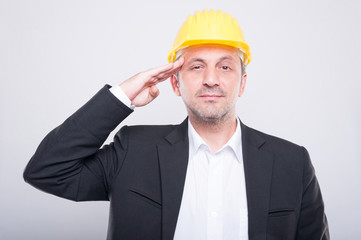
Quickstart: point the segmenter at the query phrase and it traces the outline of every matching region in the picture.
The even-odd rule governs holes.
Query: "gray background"
[[[106,83],[115,85],[140,71],[166,63],[166,55],[179,28],[188,15],[205,8],[221,9],[237,18],[251,47],[253,59],[248,68],[248,80],[244,96],[240,99],[237,108],[238,114],[247,125],[305,146],[309,150],[322,189],[331,233],[333,239],[359,239],[361,232],[360,220],[361,210],[361,154],[360,139],[361,131],[360,96],[361,52],[360,1],[311,0],[301,1],[280,0],[272,1],[146,1],[34,1],[0,0],[0,105],[1,111],[0,124],[0,239],[104,239],[106,235],[108,214],[108,202],[76,203],[43,193],[23,182],[22,175],[23,169],[44,136],[82,105]],[[181,122],[186,116],[182,101],[172,93],[169,81],[160,85],[161,95],[147,107],[137,109],[123,124],[156,124]]]

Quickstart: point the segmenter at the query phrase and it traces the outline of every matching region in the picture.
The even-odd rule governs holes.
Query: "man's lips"
[[[201,95],[201,97],[221,97],[221,95],[207,94],[203,94],[205,95]]]
[[[226,96],[225,92],[221,89],[218,87],[216,87],[211,89],[207,88],[203,88],[196,92],[196,96],[203,99],[214,100],[216,100]]]
[[[222,97],[222,95],[207,94],[203,94],[205,95],[201,95],[199,96],[203,99],[211,100],[215,100],[218,99]]]

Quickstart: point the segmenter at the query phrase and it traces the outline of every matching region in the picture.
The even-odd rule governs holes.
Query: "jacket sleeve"
[[[317,179],[315,175],[315,171],[313,167],[307,150],[303,147],[305,163],[304,161],[303,180],[303,191],[302,200],[296,238],[298,240],[326,240],[330,239],[328,225],[326,216],[324,210],[324,205],[319,185]]]
[[[106,85],[92,98],[82,107],[46,136],[41,143],[26,167],[23,176],[26,181],[35,187],[44,191],[58,196],[76,201],[95,200],[108,200],[112,180],[119,170],[126,152],[126,134],[117,134],[112,143],[100,148],[111,132],[115,129],[117,125],[127,117],[132,111],[115,97],[109,90],[110,85]],[[125,132],[124,128],[121,132]]]

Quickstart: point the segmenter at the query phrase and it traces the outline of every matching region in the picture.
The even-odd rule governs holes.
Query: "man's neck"
[[[189,119],[192,125],[195,130],[199,135],[206,143],[209,146],[211,153],[215,153],[226,144],[233,135],[236,130],[237,125],[237,121],[236,116],[230,117],[223,119],[219,121],[207,121],[189,116]]]

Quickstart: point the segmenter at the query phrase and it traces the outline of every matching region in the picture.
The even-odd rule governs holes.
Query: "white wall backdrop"
[[[31,0],[0,0],[0,7],[0,178],[0,239],[12,240],[25,239],[47,240],[70,239],[105,239],[108,219],[108,202],[75,203],[39,191],[24,182],[22,178],[22,172],[40,142],[49,131],[58,125],[83,104],[105,84],[115,85],[140,71],[166,63],[166,55],[179,28],[188,15],[203,9],[221,9],[237,18],[251,47],[253,59],[248,68],[248,80],[245,94],[239,101],[237,112],[244,123],[260,130],[289,140],[304,146],[309,150],[323,193],[332,239],[359,239],[361,232],[361,140],[361,25],[361,1],[312,0],[296,1],[286,0],[262,1],[258,0],[178,1],[149,1]],[[123,124],[148,124],[179,123],[186,117],[182,100],[173,95],[168,81],[160,86],[161,95],[149,106],[137,109]]]

